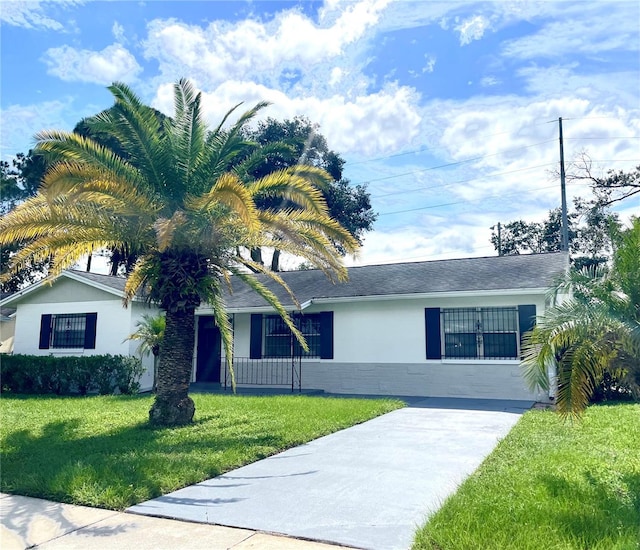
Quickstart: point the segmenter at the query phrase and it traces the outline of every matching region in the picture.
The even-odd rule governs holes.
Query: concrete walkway
[[[217,477],[132,507],[128,511],[133,513],[256,530],[374,550],[406,549],[410,547],[415,531],[483,460],[518,420],[520,414],[532,406],[533,402],[493,401],[435,398],[417,399],[408,400],[410,406],[284,452]]]
[[[179,548],[218,550],[337,550],[331,543],[357,548],[393,550],[409,548],[416,530],[478,465],[532,404],[528,402],[422,398],[407,398],[408,407],[311,442],[212,479],[130,508],[127,513],[57,503],[27,497],[0,494],[0,549],[30,548],[84,550],[111,548],[138,550],[172,550]]]
[[[46,550],[102,550],[107,549],[130,550],[173,550],[185,548],[189,550],[339,550],[339,547],[272,535],[249,530],[147,517],[107,510],[51,502],[44,500],[14,495],[0,494],[0,549],[5,550],[22,550],[35,547]]]

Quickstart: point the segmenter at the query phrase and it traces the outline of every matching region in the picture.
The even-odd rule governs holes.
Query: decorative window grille
[[[495,307],[491,308],[459,308],[442,310],[443,352],[443,357],[447,358],[468,359],[515,359],[519,358],[518,341],[518,311],[516,307]]]
[[[264,344],[263,357],[320,357],[320,343],[321,323],[319,314],[293,315],[294,323],[304,336],[310,351],[305,352],[295,337],[279,315],[266,315],[263,319],[263,340]]]
[[[52,315],[51,338],[51,348],[84,348],[85,342],[86,320],[86,314],[60,314],[58,315]]]

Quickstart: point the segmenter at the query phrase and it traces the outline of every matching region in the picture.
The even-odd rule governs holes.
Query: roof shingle
[[[355,267],[349,268],[349,282],[333,284],[320,270],[295,271],[280,273],[300,303],[319,298],[350,298],[362,296],[385,296],[447,292],[515,290],[548,288],[558,276],[565,272],[568,266],[568,254],[560,253],[471,258]],[[226,297],[227,307],[240,309],[267,306],[266,302],[245,285],[235,283],[233,287],[233,294]],[[287,293],[278,285],[264,276],[259,276],[284,304],[289,306],[293,303]]]

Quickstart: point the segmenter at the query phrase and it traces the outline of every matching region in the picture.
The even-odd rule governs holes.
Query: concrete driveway
[[[509,431],[532,402],[433,398],[408,400],[409,406],[230,472],[226,474],[129,508],[132,513],[250,529],[361,548],[387,550],[409,548],[415,531],[483,460]]]

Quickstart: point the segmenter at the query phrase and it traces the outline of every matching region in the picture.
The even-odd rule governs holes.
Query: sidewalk
[[[174,550],[187,547],[192,550],[339,550],[337,546],[267,534],[249,530],[141,516],[127,513],[51,502],[44,500],[0,493],[0,549],[5,550],[22,550],[33,547],[49,550],[95,550],[116,548],[120,550]]]

